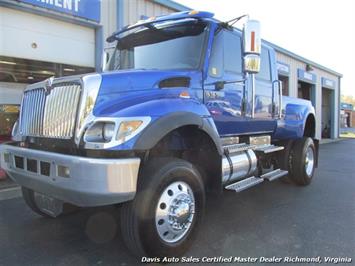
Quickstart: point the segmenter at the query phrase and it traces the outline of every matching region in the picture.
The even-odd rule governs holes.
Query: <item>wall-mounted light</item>
[[[309,64],[307,64],[306,67],[306,71],[312,71],[315,69]]]

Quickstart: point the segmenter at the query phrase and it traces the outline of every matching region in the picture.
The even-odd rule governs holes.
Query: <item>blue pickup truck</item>
[[[139,256],[169,256],[183,254],[192,242],[202,220],[206,196],[228,190],[239,192],[265,182],[286,178],[301,186],[310,184],[317,164],[318,142],[315,138],[315,111],[310,101],[282,96],[282,89],[277,75],[275,51],[261,40],[259,21],[247,20],[242,31],[213,18],[213,13],[190,11],[151,18],[126,27],[112,34],[107,40],[115,45],[114,51],[105,63],[105,72],[51,79],[28,86],[24,92],[19,119],[13,129],[12,142],[1,145],[1,166],[22,188],[23,196],[30,209],[43,216],[56,218],[78,207],[100,206],[114,204],[119,206],[123,240],[130,251]]]

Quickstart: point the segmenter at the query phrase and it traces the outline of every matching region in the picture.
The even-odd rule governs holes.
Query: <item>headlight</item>
[[[112,147],[117,146],[129,140],[134,137],[138,134],[148,125],[151,120],[150,117],[134,117],[130,118],[97,118],[96,122],[95,122],[89,126],[84,135],[85,148],[95,149],[108,148]]]
[[[103,137],[107,142],[111,141],[111,140],[113,137],[115,133],[115,124],[113,123],[105,123],[103,127]]]
[[[111,141],[114,134],[115,124],[111,122],[98,122],[96,123],[95,123],[86,131],[84,139],[88,142],[101,143],[107,143]]]

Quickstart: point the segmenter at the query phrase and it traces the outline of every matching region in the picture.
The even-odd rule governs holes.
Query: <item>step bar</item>
[[[268,144],[256,145],[244,143],[237,143],[239,144],[235,144],[227,145],[223,146],[224,153],[228,155],[229,154],[233,154],[243,152],[250,149],[256,152],[258,152],[266,154],[283,150],[285,148],[282,146],[276,146],[272,144]]]
[[[277,169],[262,175],[259,177],[252,176],[234,183],[230,184],[225,187],[225,189],[229,190],[233,190],[236,192],[240,192],[247,189],[257,185],[265,181],[273,181],[279,178],[288,174],[288,171],[283,170],[279,169]]]

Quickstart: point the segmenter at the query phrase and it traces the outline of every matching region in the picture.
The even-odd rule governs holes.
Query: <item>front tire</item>
[[[139,181],[137,193],[135,199],[131,202],[126,203],[121,206],[121,227],[123,239],[128,249],[137,256],[163,257],[166,256],[177,256],[181,255],[188,249],[197,233],[197,228],[201,220],[205,203],[205,193],[202,179],[196,168],[190,163],[181,159],[171,158],[158,158],[150,161],[141,171]]]
[[[314,143],[312,139],[308,137],[303,138],[295,141],[291,151],[290,156],[289,176],[292,181],[299,185],[305,186],[310,184],[312,180],[314,174],[316,158],[316,149]]]

